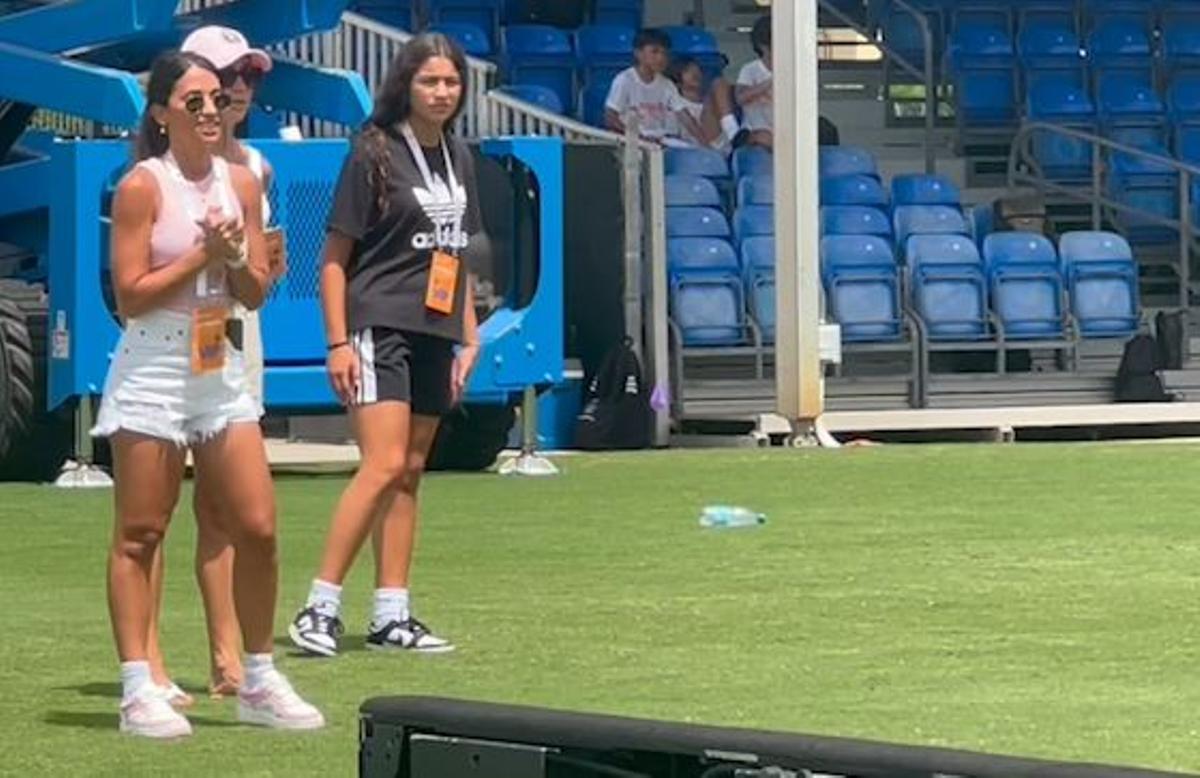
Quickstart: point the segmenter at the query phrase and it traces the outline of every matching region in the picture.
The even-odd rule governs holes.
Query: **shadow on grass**
[[[316,656],[305,652],[295,646],[288,637],[276,637],[274,645],[282,651],[280,653],[291,658],[314,660],[331,659],[328,657]],[[365,652],[366,634],[344,634],[339,642],[339,655],[353,653]]]
[[[77,685],[54,687],[53,691],[60,691],[73,692],[86,697],[96,697],[114,699],[119,699],[122,694],[121,684],[117,682],[90,682]],[[197,698],[207,695],[208,691],[206,687],[185,683],[179,683],[180,688]]]
[[[56,710],[47,712],[42,720],[49,725],[68,728],[117,731],[119,726],[119,717],[117,712],[89,712]],[[245,727],[246,725],[230,720],[217,719],[203,716],[186,715],[193,726],[202,727]]]

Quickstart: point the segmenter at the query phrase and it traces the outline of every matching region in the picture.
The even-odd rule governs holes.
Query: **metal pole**
[[[1180,306],[1183,311],[1187,311],[1190,306],[1190,247],[1192,238],[1190,190],[1191,176],[1187,171],[1180,171],[1180,286]]]
[[[660,402],[654,409],[654,444],[664,448],[669,442],[671,418],[670,402],[661,402],[664,396],[669,398],[673,390],[669,346],[668,306],[669,288],[668,282],[665,219],[664,157],[661,148],[647,151],[647,161],[649,189],[647,203],[649,260],[646,264],[646,287],[649,291],[647,305],[646,352],[644,356],[649,365],[649,375]],[[679,374],[673,379],[681,382],[683,377]]]
[[[1099,202],[1101,182],[1101,148],[1099,144],[1091,142],[1092,154],[1092,229],[1098,232],[1101,228],[1101,207]]]
[[[817,71],[817,16],[816,3],[774,3],[773,16],[775,103],[776,294],[778,315],[776,380],[778,413],[799,426],[816,422],[823,410],[822,383],[819,344],[818,176],[817,125],[814,114],[819,98]]]

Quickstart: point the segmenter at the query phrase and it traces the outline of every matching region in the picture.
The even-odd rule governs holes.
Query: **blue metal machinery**
[[[108,246],[107,210],[113,186],[130,164],[128,139],[69,140],[26,128],[35,106],[129,131],[135,127],[145,102],[134,73],[144,70],[157,52],[176,45],[192,28],[213,22],[238,27],[254,45],[264,46],[335,26],[348,0],[240,0],[188,15],[174,16],[176,0],[92,0],[39,4],[24,0],[0,0],[0,242],[21,246],[35,259],[7,269],[0,253],[0,275],[48,286],[46,409],[74,408],[76,412],[77,454],[88,455],[87,429],[92,399],[100,393],[119,328],[104,296]],[[252,139],[270,161],[276,173],[270,195],[277,221],[286,229],[290,269],[263,310],[267,406],[275,410],[318,413],[338,408],[324,374],[325,345],[318,304],[319,257],[331,194],[347,147],[341,138],[292,141]],[[529,303],[516,310],[514,297],[481,325],[485,349],[466,396],[469,403],[512,406],[529,386],[544,388],[561,382],[563,365],[562,146],[557,140],[517,138],[484,141],[483,151],[490,156],[518,160],[536,179],[541,194],[537,289]],[[369,114],[370,101],[360,76],[280,59],[260,91],[257,102],[276,113],[291,112],[355,127]]]

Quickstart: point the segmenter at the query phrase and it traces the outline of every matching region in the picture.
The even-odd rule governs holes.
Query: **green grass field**
[[[236,726],[234,704],[201,700],[191,716],[197,733],[184,743],[146,743],[117,735],[116,668],[105,605],[104,562],[111,521],[110,492],[82,493],[27,486],[0,486],[4,540],[0,547],[0,773],[19,775],[354,775],[357,704],[382,694],[431,694],[657,718],[871,738],[1024,755],[1200,770],[1200,525],[1196,513],[1200,450],[1183,445],[914,446],[822,451],[683,452],[565,458],[555,480],[509,480],[490,475],[432,477],[427,481],[415,592],[419,615],[457,640],[459,652],[441,657],[380,656],[360,650],[372,581],[368,552],[347,584],[347,651],[335,661],[299,660],[282,647],[282,666],[304,693],[322,706],[332,725],[317,736],[264,732]],[[278,481],[283,559],[279,631],[307,590],[341,478],[293,478]],[[207,670],[201,610],[191,575],[192,518],[184,508],[171,533],[164,640],[175,677],[188,688],[201,687]],[[713,533],[697,528],[698,509],[715,501],[745,503],[770,515],[763,529]]]

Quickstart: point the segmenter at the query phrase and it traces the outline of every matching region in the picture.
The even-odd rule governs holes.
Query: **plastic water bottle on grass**
[[[753,527],[765,524],[766,520],[765,515],[743,507],[737,506],[713,505],[704,508],[699,521],[701,527],[719,529]]]

